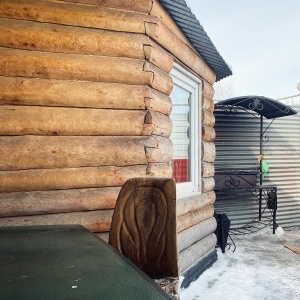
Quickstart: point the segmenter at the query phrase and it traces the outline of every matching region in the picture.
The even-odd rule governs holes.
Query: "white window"
[[[176,180],[177,198],[181,198],[201,191],[200,186],[200,165],[201,157],[200,153],[201,137],[200,124],[201,126],[201,80],[178,65],[176,63],[171,73],[174,84],[174,87],[170,97],[172,101],[172,109],[171,118],[173,125],[173,130],[170,139],[172,140],[174,149],[172,165],[173,171],[173,178]]]

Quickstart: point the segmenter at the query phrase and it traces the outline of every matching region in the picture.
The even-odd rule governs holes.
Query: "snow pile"
[[[300,244],[300,230],[291,233],[285,232],[282,228],[278,228],[274,236],[271,229],[268,228],[255,234],[233,237],[237,247],[235,253],[232,252],[232,248],[223,254],[218,249],[218,260],[213,266],[202,274],[198,280],[194,282],[186,289],[180,292],[181,300],[262,300],[284,300],[282,299],[296,300],[300,300],[300,255],[294,253],[283,247],[287,243]]]

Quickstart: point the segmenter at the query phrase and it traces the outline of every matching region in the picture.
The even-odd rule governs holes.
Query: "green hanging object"
[[[264,178],[266,174],[267,174],[269,169],[269,165],[267,164],[265,160],[262,160],[262,178]]]

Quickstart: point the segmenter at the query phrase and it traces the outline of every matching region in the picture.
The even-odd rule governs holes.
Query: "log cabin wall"
[[[109,231],[114,205],[121,186],[129,178],[142,176],[171,177],[172,145],[169,138],[172,130],[172,125],[169,117],[172,106],[169,96],[173,86],[170,74],[174,60],[203,80],[202,107],[202,194],[178,200],[178,233],[181,270],[186,270],[212,250],[215,244],[213,210],[214,199],[213,182],[215,151],[214,145],[213,88],[216,76],[189,42],[157,1],[73,0],[1,0],[0,5],[0,173],[0,226],[46,224],[81,224],[96,233],[104,233]]]

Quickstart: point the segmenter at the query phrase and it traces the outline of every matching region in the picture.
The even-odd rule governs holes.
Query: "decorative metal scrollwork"
[[[262,110],[264,107],[260,100],[258,99],[254,99],[254,101],[248,105],[249,109],[254,110],[252,111],[258,110]]]

